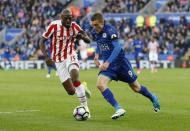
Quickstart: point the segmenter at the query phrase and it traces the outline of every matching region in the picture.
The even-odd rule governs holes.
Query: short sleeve
[[[75,33],[76,36],[81,30],[82,32],[82,28],[75,22],[72,23],[72,28],[74,29]]]

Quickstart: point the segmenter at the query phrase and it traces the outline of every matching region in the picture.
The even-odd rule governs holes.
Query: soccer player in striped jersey
[[[50,66],[54,63],[55,63],[57,69],[58,75],[63,86],[69,95],[73,95],[76,93],[79,100],[82,106],[84,106],[89,112],[86,96],[90,97],[91,93],[90,92],[86,86],[80,82],[79,77],[79,67],[77,55],[74,48],[74,43],[76,39],[81,39],[85,41],[86,43],[90,43],[90,39],[77,23],[73,22],[72,21],[72,14],[70,10],[66,9],[61,12],[61,19],[59,20],[55,20],[50,23],[45,32],[44,32],[40,41],[40,47],[42,52],[45,57],[46,64]],[[45,47],[45,42],[49,39],[50,39],[50,43],[51,59],[48,55],[48,53]]]
[[[160,110],[160,105],[157,97],[148,90],[145,86],[141,85],[140,84],[137,80],[137,76],[134,72],[130,63],[126,57],[125,56],[124,51],[119,43],[118,38],[118,34],[115,28],[112,26],[104,22],[104,20],[103,15],[99,13],[95,13],[92,17],[91,19],[92,25],[94,28],[93,32],[92,30],[92,35],[94,39],[97,43],[97,48],[95,56],[94,61],[97,66],[99,66],[100,70],[98,77],[97,84],[97,88],[99,89],[103,96],[107,101],[109,103],[114,107],[115,111],[115,113],[110,117],[113,119],[117,119],[124,115],[126,111],[123,109],[114,97],[113,93],[111,91],[107,86],[107,85],[110,81],[114,80],[118,81],[119,80],[124,82],[128,84],[134,92],[141,94],[147,98],[152,102],[154,109],[156,112]],[[101,55],[103,60],[103,64],[100,64],[99,59],[100,54]]]

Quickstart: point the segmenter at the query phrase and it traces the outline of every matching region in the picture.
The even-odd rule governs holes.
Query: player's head
[[[95,28],[96,32],[100,33],[102,31],[104,24],[104,19],[102,14],[100,13],[96,13],[92,15],[94,16],[91,17],[91,20],[93,28]]]
[[[64,9],[61,13],[61,17],[63,26],[67,27],[65,28],[70,28],[72,20],[72,14],[70,10],[68,9]]]
[[[151,40],[153,43],[155,39],[154,36],[151,36]]]

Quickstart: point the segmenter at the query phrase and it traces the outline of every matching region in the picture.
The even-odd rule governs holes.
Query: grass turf
[[[127,84],[120,82],[111,82],[109,86],[113,92],[116,98],[127,111],[127,114],[122,118],[118,120],[111,120],[110,117],[114,112],[113,108],[105,101],[95,86],[98,70],[92,69],[93,70],[81,71],[80,78],[88,83],[88,86],[92,92],[92,98],[88,100],[92,118],[89,120],[80,122],[75,120],[72,115],[73,110],[79,103],[76,96],[68,96],[60,83],[58,78],[52,72],[52,77],[49,79],[45,78],[46,70],[16,70],[0,71],[0,131],[139,131],[137,130],[144,131],[181,131],[190,130],[190,69],[161,69],[157,74],[151,74],[148,70],[144,70],[139,76],[140,83],[147,86],[150,90],[158,95],[161,103],[161,111],[158,113],[154,113],[152,105],[149,100],[140,95],[135,93],[129,88]]]

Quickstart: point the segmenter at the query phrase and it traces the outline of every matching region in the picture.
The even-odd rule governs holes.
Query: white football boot
[[[121,108],[122,109],[118,109],[111,117],[114,121],[115,120],[125,115],[126,111],[125,110]]]
[[[91,118],[90,111],[88,107],[86,105],[85,107],[86,111],[89,112],[88,119]]]
[[[47,73],[46,78],[50,78],[50,74],[48,74]]]

